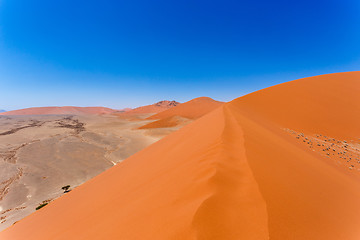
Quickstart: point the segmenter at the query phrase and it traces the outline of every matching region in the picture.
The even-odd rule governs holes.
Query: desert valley
[[[280,84],[254,92],[225,103],[205,97],[197,98],[184,103],[165,101],[133,109],[115,110],[103,107],[94,108],[60,107],[34,108],[0,113],[0,231],[0,238],[5,240],[92,239],[121,239],[142,240],[146,239],[233,240],[237,239],[256,240],[346,240],[359,240],[360,206],[360,72],[344,72],[301,79]]]
[[[151,105],[119,111],[101,107],[88,108],[72,107],[44,107],[18,110],[1,113],[0,118],[0,155],[1,159],[0,168],[0,230],[4,229],[48,203],[73,189],[88,180],[172,132],[193,119],[182,118],[185,121],[166,128],[162,127],[147,129],[147,125],[154,121],[146,119],[155,114],[167,110],[180,104],[174,101],[163,101]]]

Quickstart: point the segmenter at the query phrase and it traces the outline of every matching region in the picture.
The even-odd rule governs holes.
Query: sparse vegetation
[[[63,191],[64,189],[64,193],[67,193],[71,191],[70,186],[71,185],[65,185],[67,186],[63,186],[62,189]]]
[[[38,210],[42,208],[48,204],[49,203],[44,203],[40,204],[37,208],[36,206],[36,210]]]
[[[312,151],[317,152],[329,159],[333,159],[337,165],[342,165],[347,166],[349,170],[358,170],[355,172],[359,173],[360,171],[360,154],[360,148],[357,147],[358,145],[351,141],[349,143],[344,140],[340,140],[330,137],[325,136],[320,134],[317,134],[313,136],[309,135],[306,136],[302,133],[300,133],[290,129],[283,129],[293,135],[298,139],[307,144]]]

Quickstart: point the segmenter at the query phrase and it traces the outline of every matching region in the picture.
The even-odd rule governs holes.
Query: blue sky
[[[259,89],[294,79],[328,73],[360,70],[360,1],[353,0],[256,1],[252,0],[238,1],[223,0],[219,1],[189,0],[179,1],[151,0],[114,1],[110,0],[95,1],[63,0],[59,1],[37,0],[0,0],[0,108],[9,110],[28,107],[73,105],[82,106],[134,107],[151,103],[164,99],[186,101],[199,96],[208,96],[218,100],[227,101]]]

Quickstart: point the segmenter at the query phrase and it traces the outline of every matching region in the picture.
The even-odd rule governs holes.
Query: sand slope
[[[152,122],[139,128],[142,129],[155,128],[159,128],[172,127],[180,125],[184,125],[190,122],[190,120],[195,120],[219,107],[225,103],[220,102],[207,97],[200,97],[196,98],[172,108],[161,112],[151,116],[147,118],[152,120],[159,119],[158,121]]]
[[[142,106],[137,108],[126,111],[125,115],[126,114],[139,114],[154,113],[158,113],[166,110],[176,106],[181,103],[179,103],[175,101],[172,101],[165,100],[153,104],[151,105]]]
[[[228,103],[136,154],[81,186],[65,196],[1,233],[0,238],[5,240],[30,239],[223,239],[293,239],[297,240],[312,239],[336,240],[340,239],[359,240],[360,209],[359,164],[350,169],[342,167],[349,159],[345,160],[332,153],[321,150],[323,144],[332,148],[337,146],[355,159],[358,151],[360,131],[355,120],[360,118],[359,101],[360,72],[327,75],[289,82],[245,96]],[[341,107],[339,116],[336,107]]]
[[[262,90],[237,99],[232,102],[240,108],[246,110],[247,115],[252,115],[279,125],[298,130],[314,133],[322,133],[333,137],[359,139],[360,126],[359,121],[360,106],[359,102],[360,98],[360,72],[348,72],[344,73],[330,74],[302,79],[290,82]]]
[[[183,126],[193,121],[190,119],[178,116],[171,116],[152,122],[148,123],[138,128],[141,129],[153,129],[162,128],[179,127]]]
[[[179,105],[175,107],[157,114],[151,116],[147,119],[161,119],[169,117],[178,116],[191,119],[196,119],[202,116],[220,106],[224,103],[220,102],[207,97],[200,97],[191,100],[185,103]]]
[[[49,115],[70,114],[81,115],[84,114],[107,114],[116,112],[117,111],[109,108],[101,107],[81,107],[65,106],[63,107],[39,107],[29,108],[11,111],[0,113],[0,115]]]

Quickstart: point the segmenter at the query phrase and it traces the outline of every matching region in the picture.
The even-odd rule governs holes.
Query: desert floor
[[[164,129],[140,130],[136,128],[151,121],[141,119],[150,115],[141,116],[135,121],[110,115],[86,115],[82,116],[60,115],[34,115],[32,116],[0,116],[0,231],[10,226],[15,222],[32,213],[40,204],[49,202],[65,193],[62,187],[70,185],[70,190],[90,179],[149,145],[176,129]]]

